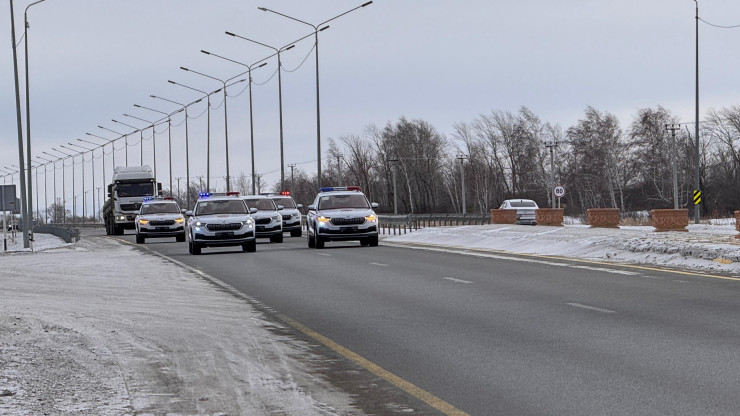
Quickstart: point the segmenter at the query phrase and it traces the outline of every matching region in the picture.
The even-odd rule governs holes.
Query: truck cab
[[[103,207],[103,216],[107,235],[121,235],[125,229],[135,230],[135,219],[145,198],[149,198],[161,196],[161,184],[156,182],[151,167],[147,166],[138,166],[124,167],[120,166],[115,168],[111,183],[108,187],[108,197]]]

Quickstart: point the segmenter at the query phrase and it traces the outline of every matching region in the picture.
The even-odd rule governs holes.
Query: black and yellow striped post
[[[702,191],[700,190],[695,190],[694,189],[693,194],[694,205],[698,205],[701,203]]]

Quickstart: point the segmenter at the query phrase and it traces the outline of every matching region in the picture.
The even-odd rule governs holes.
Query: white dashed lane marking
[[[475,282],[460,279],[451,277],[443,277],[444,280],[447,280],[455,283],[470,284],[474,283]]]
[[[566,305],[573,307],[589,310],[604,313],[613,314],[611,313],[616,313],[616,311],[587,305],[578,303],[566,303]]]

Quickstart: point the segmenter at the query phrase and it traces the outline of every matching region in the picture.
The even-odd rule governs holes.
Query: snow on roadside
[[[309,363],[321,361],[300,342],[269,329],[277,325],[266,321],[248,302],[222,290],[191,272],[158,257],[149,255],[105,237],[90,237],[76,244],[34,253],[24,252],[0,256],[0,414],[9,415],[251,414],[352,415],[363,414],[351,405],[353,399],[313,373]]]
[[[430,227],[402,235],[385,237],[384,242],[411,242],[503,251],[518,253],[559,256],[593,260],[648,264],[689,269],[730,273],[740,273],[740,240],[735,238],[736,232],[733,224],[720,225],[690,225],[687,232],[655,232],[653,227],[639,226],[626,226],[615,229],[591,228],[586,225],[567,225],[559,227],[512,225],[496,225],[441,227]]]

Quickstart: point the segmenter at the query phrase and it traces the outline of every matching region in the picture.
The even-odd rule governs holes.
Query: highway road
[[[257,253],[243,253],[237,248],[206,248],[201,256],[188,255],[186,243],[174,243],[174,239],[148,240],[146,247],[210,274],[265,305],[278,316],[293,320],[329,340],[331,345],[342,346],[370,364],[380,366],[405,382],[410,395],[431,403],[443,414],[500,415],[740,415],[740,281],[695,274],[525,256],[414,249],[383,244],[375,248],[360,247],[358,243],[328,243],[324,250],[307,249],[305,238],[286,238],[284,244],[258,243]],[[124,235],[124,239],[133,243],[133,235]]]

